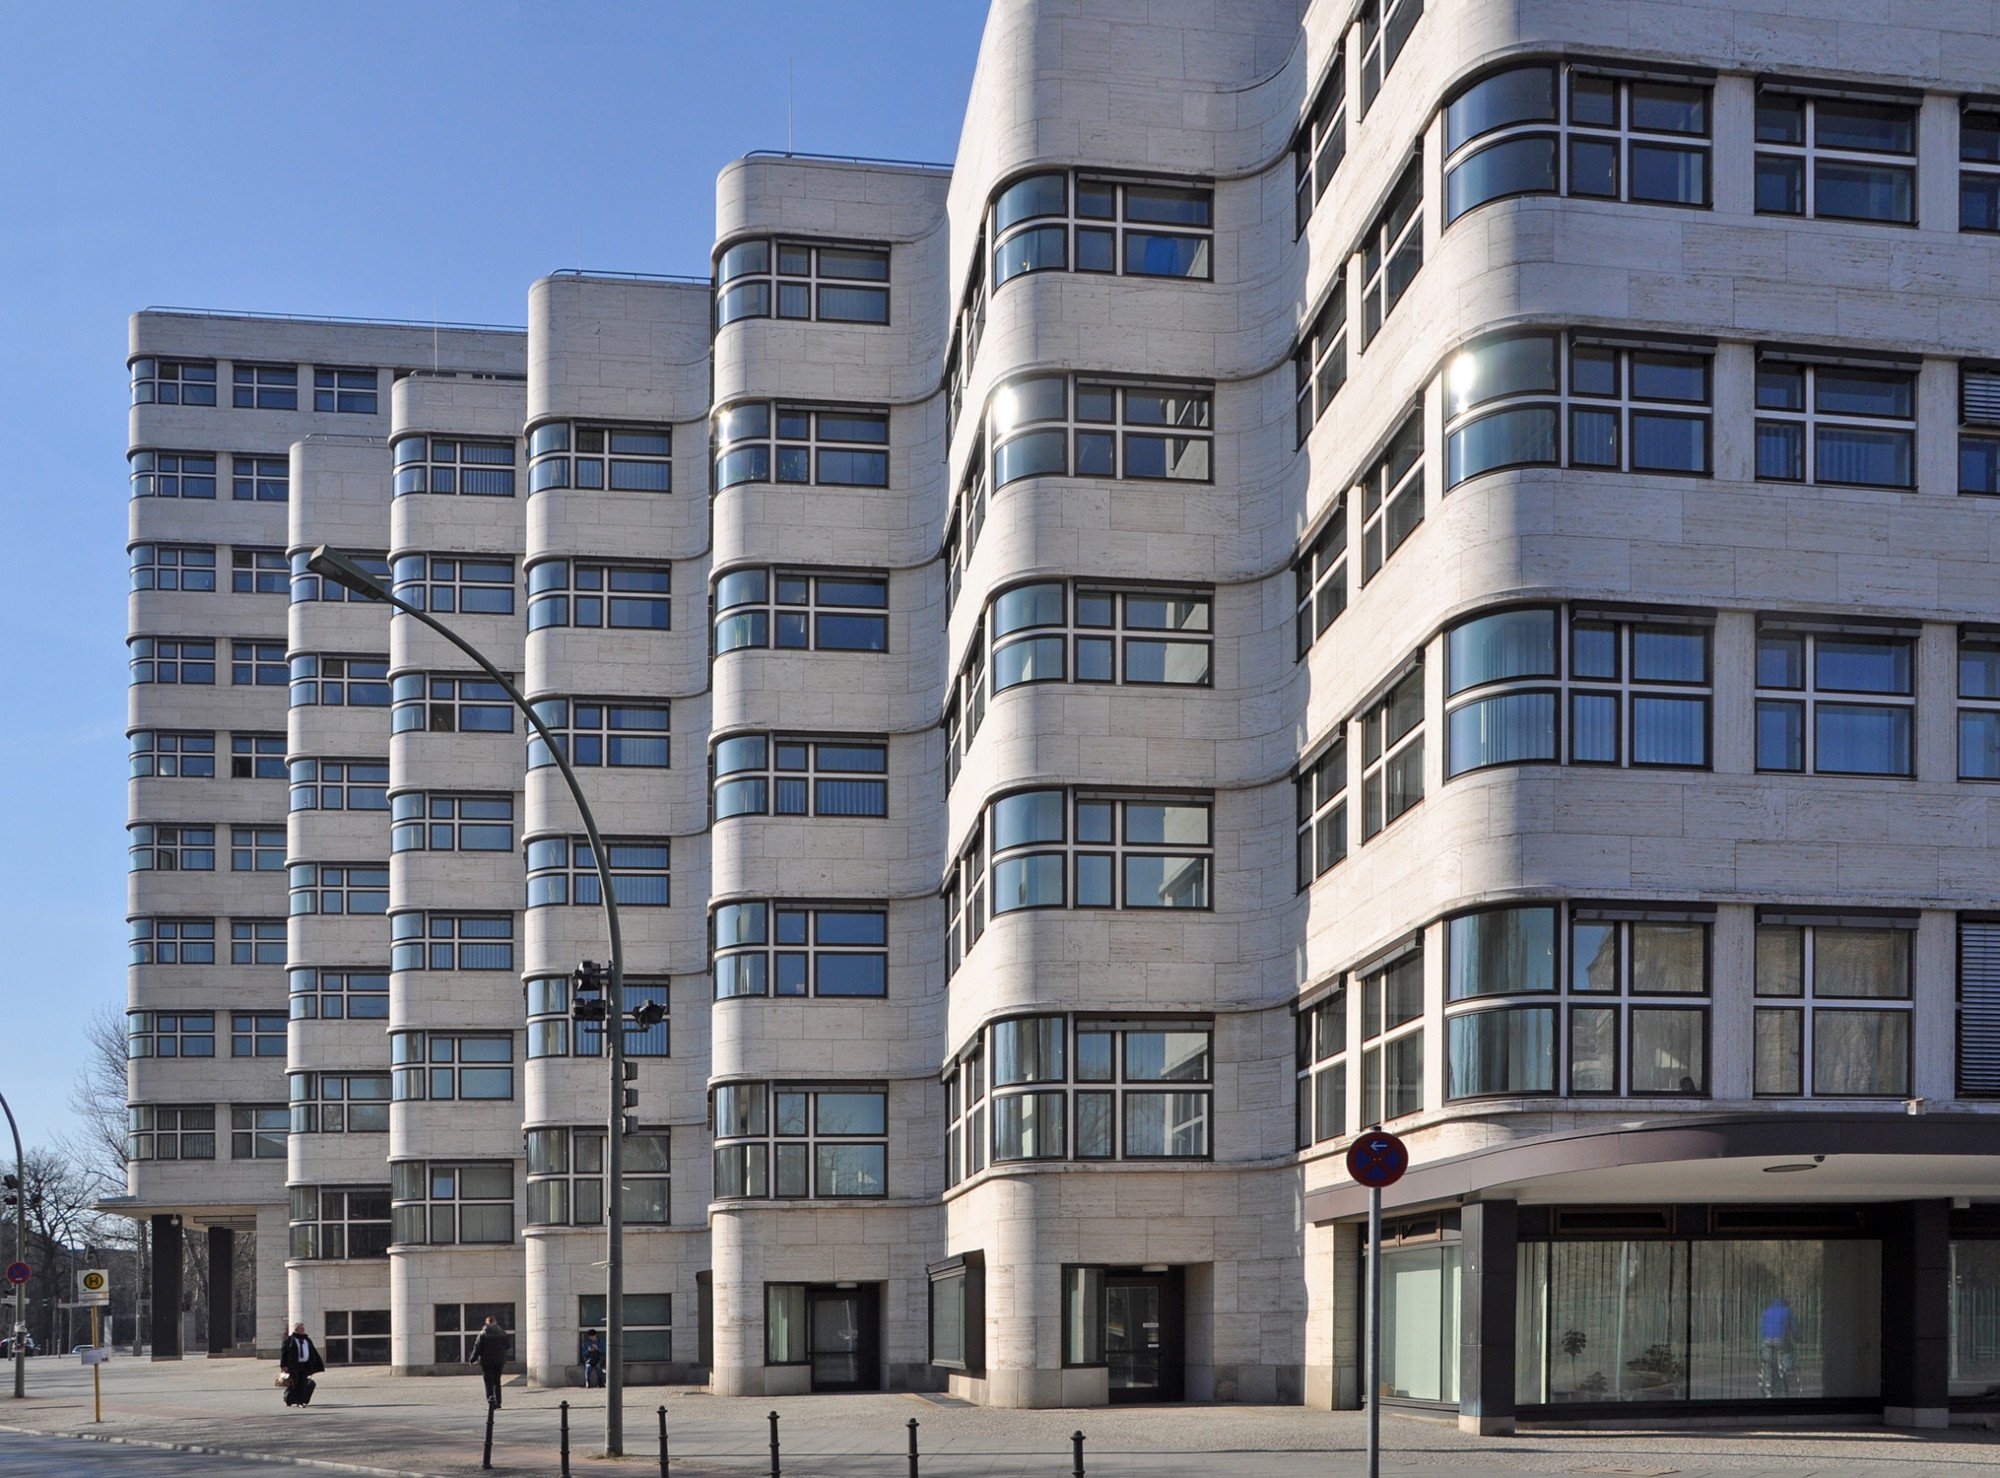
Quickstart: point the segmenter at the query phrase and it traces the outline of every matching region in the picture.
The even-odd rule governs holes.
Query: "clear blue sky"
[[[80,1026],[100,1002],[125,1002],[125,318],[140,306],[161,305],[522,324],[528,283],[558,267],[706,274],[716,172],[738,154],[787,145],[787,57],[793,58],[797,150],[939,161],[952,158],[986,7],[983,0],[669,0],[637,4],[189,0],[24,2],[0,7],[0,431],[6,452],[0,537],[13,583],[0,674],[9,703],[0,749],[0,1084],[32,1143],[64,1131]]]

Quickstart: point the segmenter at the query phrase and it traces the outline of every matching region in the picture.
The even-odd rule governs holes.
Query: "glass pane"
[[[1754,1069],[1753,1090],[1760,1095],[1794,1095],[1803,1091],[1802,1063],[1803,1035],[1803,1012],[1795,1009],[1760,1008],[1755,1013]]]
[[[1449,713],[1447,723],[1447,770],[1452,777],[1486,766],[1555,760],[1557,694],[1550,692],[1508,693],[1467,703]]]
[[[1813,994],[1820,997],[1906,999],[1910,995],[1912,930],[1899,929],[1819,928],[1814,930]]]
[[[1635,1007],[1631,1009],[1631,1092],[1636,1095],[1702,1094],[1706,1091],[1705,1043],[1706,1013],[1700,1010]]]
[[[1675,1242],[1557,1242],[1549,1246],[1547,1399],[1557,1403],[1680,1400],[1688,1395],[1685,1362],[1688,1305],[1686,1244]]]
[[[1787,1240],[1699,1241],[1692,1242],[1690,1373],[1685,1395],[1695,1400],[1875,1397],[1880,1391],[1881,1243],[1872,1241]]]
[[[1384,1394],[1412,1400],[1451,1401],[1457,1400],[1456,1359],[1458,1340],[1459,1253],[1455,1246],[1386,1251],[1383,1255],[1381,1380]]]
[[[1475,996],[1554,990],[1556,910],[1546,907],[1491,909],[1450,919],[1448,926],[1448,998],[1461,1001]]]
[[[1551,1006],[1478,1011],[1454,1016],[1449,1021],[1446,1097],[1462,1098],[1486,1095],[1548,1093],[1554,1090],[1555,1011]]]
[[[1556,675],[1556,613],[1550,609],[1528,609],[1500,613],[1465,622],[1449,631],[1447,642],[1449,693],[1455,694],[1480,684],[1521,677]]]

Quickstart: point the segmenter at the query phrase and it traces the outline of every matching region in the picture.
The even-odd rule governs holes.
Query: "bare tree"
[[[94,1210],[94,1204],[105,1189],[102,1179],[64,1151],[36,1148],[25,1155],[25,1195],[29,1228],[29,1261],[45,1271],[35,1279],[38,1306],[31,1314],[31,1330],[46,1349],[56,1349],[60,1330],[57,1303],[69,1297],[76,1271],[84,1265],[79,1259],[91,1245],[103,1242],[104,1217]]]
[[[114,1003],[106,1002],[90,1015],[85,1026],[82,1062],[73,1081],[69,1102],[79,1128],[61,1142],[65,1152],[98,1181],[101,1195],[123,1194],[127,1179],[127,1049],[125,1013]],[[112,1259],[114,1306],[122,1310],[120,1329],[129,1333],[135,1347],[146,1334],[142,1313],[149,1301],[151,1272],[150,1225],[144,1218],[100,1217],[93,1232],[99,1244],[133,1252],[132,1260]]]

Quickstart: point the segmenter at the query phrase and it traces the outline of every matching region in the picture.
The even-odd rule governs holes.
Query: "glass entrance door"
[[[879,1386],[874,1318],[875,1289],[871,1286],[852,1289],[812,1289],[809,1295],[809,1355],[813,1391],[847,1391],[876,1390]]]
[[[1107,1274],[1105,1281],[1104,1353],[1109,1377],[1109,1398],[1114,1402],[1174,1401],[1182,1397],[1179,1282],[1167,1274]]]

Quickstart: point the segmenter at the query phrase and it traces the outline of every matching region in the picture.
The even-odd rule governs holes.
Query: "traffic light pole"
[[[622,933],[607,852],[593,813],[562,745],[514,684],[481,652],[426,611],[400,599],[347,556],[323,544],[308,559],[308,570],[368,599],[387,604],[439,634],[478,665],[505,693],[543,742],[560,773],[579,814],[594,859],[608,934],[610,989],[604,1026],[610,1069],[606,1213],[607,1236],[605,1369],[607,1398],[605,1424],[606,1456],[622,1456],[623,1336],[623,1220],[622,1193],[624,1109],[624,1010]]]
[[[17,1124],[4,1096],[0,1094],[0,1110],[4,1110],[13,1136],[17,1162],[15,1195],[16,1211],[16,1261],[25,1262],[27,1249],[26,1229],[27,1183],[24,1154]],[[14,1287],[15,1316],[11,1346],[14,1368],[13,1399],[25,1399],[25,1347],[27,1327],[25,1316],[26,1285],[22,1283]]]

